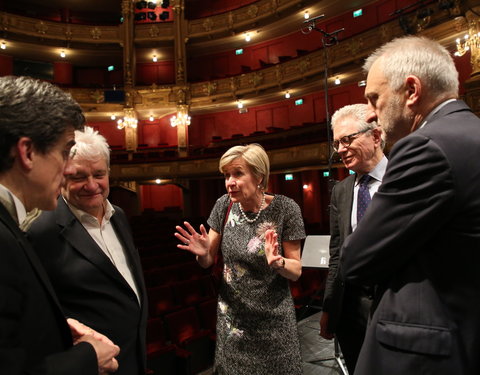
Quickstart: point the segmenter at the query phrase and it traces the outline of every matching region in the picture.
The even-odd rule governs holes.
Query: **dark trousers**
[[[362,291],[358,294],[346,293],[342,309],[342,314],[336,329],[336,335],[349,373],[353,375],[356,364],[364,339],[372,302],[371,295],[367,296]]]

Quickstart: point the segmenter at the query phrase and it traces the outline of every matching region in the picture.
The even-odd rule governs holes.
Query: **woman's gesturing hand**
[[[177,232],[174,234],[177,239],[183,243],[181,244],[177,244],[177,247],[184,250],[187,250],[200,257],[207,256],[210,245],[210,239],[205,228],[203,224],[200,225],[200,235],[188,222],[184,222],[184,225],[187,230],[186,230],[180,226],[176,226]]]
[[[282,268],[283,263],[284,261],[282,256],[278,254],[278,235],[274,230],[270,229],[265,232],[265,253],[268,265],[275,269]]]

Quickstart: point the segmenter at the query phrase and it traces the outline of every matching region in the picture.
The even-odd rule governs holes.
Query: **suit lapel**
[[[123,218],[123,214],[119,212],[118,207],[115,207],[116,213],[112,216],[111,220],[114,230],[123,246],[126,252],[127,259],[131,268],[132,273],[136,284],[137,285],[137,289],[141,296],[141,302],[145,297],[145,289],[142,269],[138,253],[134,244],[133,240],[129,234],[129,231],[125,230],[130,225]]]
[[[55,211],[57,223],[62,228],[60,233],[74,250],[78,252],[103,272],[118,282],[131,289],[130,287],[123,277],[107,256],[72,213],[64,201],[62,197],[60,197],[57,210]]]
[[[342,230],[343,238],[346,238],[352,231],[351,219],[351,215],[353,200],[353,196],[354,186],[356,175],[350,175],[345,181],[343,185],[343,190],[341,195],[342,199],[339,205],[341,211],[340,214],[343,218],[343,225],[341,229]]]
[[[9,229],[17,240],[18,243],[24,252],[33,270],[37,276],[41,284],[43,285],[51,299],[56,306],[58,314],[63,317],[64,315],[59,302],[46,272],[28,240],[23,232],[19,228],[11,216],[2,204],[0,204],[0,219]],[[65,337],[69,337],[69,331],[64,332],[68,335]],[[65,329],[67,327],[66,322],[64,326]]]

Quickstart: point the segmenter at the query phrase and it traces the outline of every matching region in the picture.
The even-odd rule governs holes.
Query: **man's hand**
[[[328,340],[330,340],[334,338],[334,334],[330,333],[327,328],[328,326],[329,315],[327,312],[323,311],[321,314],[320,321],[320,336]]]
[[[116,345],[106,336],[88,327],[74,319],[68,318],[67,323],[69,324],[73,339],[75,345],[81,342],[87,342],[91,344],[96,352],[99,371],[100,375],[111,373],[117,371],[118,367],[118,363],[115,357],[119,354],[120,348]]]

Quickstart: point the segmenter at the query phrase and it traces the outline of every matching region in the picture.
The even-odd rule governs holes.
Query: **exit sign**
[[[353,11],[353,18],[355,18],[363,15],[363,11],[362,9],[358,9],[358,10]]]

